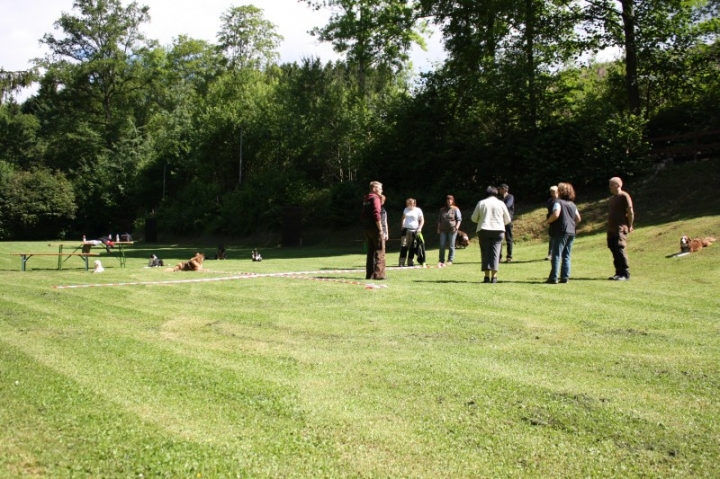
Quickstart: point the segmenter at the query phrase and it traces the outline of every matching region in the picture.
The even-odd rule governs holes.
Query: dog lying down
[[[203,271],[202,265],[205,257],[203,253],[197,252],[193,258],[188,261],[179,263],[173,268],[165,270],[174,272],[179,271]]]
[[[94,268],[93,273],[101,273],[105,271],[104,267],[102,265],[100,260],[95,260],[94,263]]]
[[[694,238],[690,239],[687,235],[683,235],[680,241],[680,246],[681,252],[685,253],[690,252],[696,252],[700,250],[704,247],[710,246],[716,239],[712,237],[698,238]]]

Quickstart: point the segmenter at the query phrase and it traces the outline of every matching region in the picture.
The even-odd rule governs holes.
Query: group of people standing
[[[506,263],[513,260],[513,239],[512,224],[515,208],[514,199],[505,183],[498,187],[490,186],[486,188],[485,198],[478,202],[470,219],[476,223],[481,255],[481,268],[484,273],[484,283],[498,283],[497,275],[502,256],[502,241],[506,240],[507,248]],[[550,189],[551,198],[547,202],[547,222],[549,229],[550,239],[547,259],[551,261],[551,272],[546,282],[552,284],[569,282],[571,267],[571,251],[581,217],[575,202],[575,190],[570,183],[562,182]],[[615,274],[608,279],[618,281],[630,280],[628,259],[626,250],[627,236],[633,230],[634,214],[632,200],[628,194],[622,190],[622,179],[613,176],[608,183],[612,195],[609,205],[607,244],[613,255]],[[381,183],[373,180],[370,184],[370,192],[365,196],[361,215],[367,243],[366,279],[385,280],[385,242],[388,238],[387,214],[383,206],[385,201]],[[437,230],[440,239],[438,268],[453,265],[456,239],[462,221],[462,215],[452,195],[448,195],[438,217]],[[402,215],[401,244],[399,266],[414,266],[415,246],[425,223],[423,213],[413,198],[408,198]],[[446,263],[445,250],[449,250]]]
[[[547,280],[549,284],[565,283],[569,281],[571,269],[571,255],[572,247],[576,234],[576,226],[581,220],[581,216],[574,202],[575,198],[575,190],[571,184],[564,182],[550,188],[551,197],[548,201],[547,222],[549,226],[550,240],[548,258],[551,262],[551,271]],[[618,177],[614,177],[609,180],[609,188],[612,195],[609,201],[609,209],[606,238],[607,245],[613,256],[615,274],[607,279],[615,281],[626,281],[630,279],[629,264],[626,248],[628,234],[633,231],[634,215],[633,203],[629,194],[622,190],[623,181]]]
[[[381,183],[373,180],[370,184],[370,192],[364,197],[361,218],[367,245],[366,268],[366,279],[384,280],[386,263],[385,252],[385,243],[388,239],[387,213],[384,207],[385,198]],[[408,198],[402,217],[401,229],[399,267],[410,266],[415,266],[415,256],[421,265],[425,265],[426,261],[424,249],[420,249],[419,245],[423,245],[422,230],[425,223],[424,215],[414,198]],[[451,266],[454,259],[456,238],[462,221],[462,213],[455,203],[455,198],[449,194],[446,198],[446,205],[440,209],[438,220],[437,229],[440,239],[439,261],[438,267]],[[446,263],[445,258],[446,250],[449,250]]]

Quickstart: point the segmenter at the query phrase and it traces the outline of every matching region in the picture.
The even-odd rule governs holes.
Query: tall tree
[[[43,132],[48,138],[48,165],[64,170],[75,187],[76,198],[79,204],[79,221],[96,224],[104,230],[112,223],[122,222],[126,227],[133,213],[131,192],[135,174],[148,159],[142,127],[147,114],[145,101],[154,71],[146,68],[142,60],[154,43],[147,40],[139,29],[149,20],[148,8],[131,1],[125,7],[120,0],[74,0],[72,13],[63,13],[55,25],[60,34],[46,34],[42,41],[49,49],[48,56],[38,61],[38,66],[46,69],[35,104],[43,124]]]
[[[426,31],[427,22],[419,16],[419,2],[415,0],[298,0],[307,3],[315,9],[330,8],[333,12],[327,25],[323,27],[316,27],[310,32],[322,41],[330,42],[338,53],[346,53],[348,63],[357,65],[360,91],[365,95],[366,73],[368,69],[383,64],[392,66],[396,69],[403,69],[409,58],[409,51],[415,43],[424,49],[426,44],[423,35]]]
[[[718,22],[707,18],[717,11],[716,0],[589,0],[585,3],[586,31],[596,39],[598,47],[618,47],[624,52],[626,105],[631,114],[641,114],[643,81],[646,95],[669,76],[677,74],[687,66],[679,66],[676,61],[667,62],[661,58],[668,55],[677,59],[683,57],[696,43],[717,38]],[[646,116],[650,113],[646,107]]]
[[[284,37],[276,33],[276,26],[263,18],[263,10],[252,5],[246,5],[239,7],[232,7],[221,16],[222,24],[221,29],[217,35],[219,47],[226,57],[231,68],[235,69],[244,67],[263,69],[272,64],[279,58],[277,48]]]

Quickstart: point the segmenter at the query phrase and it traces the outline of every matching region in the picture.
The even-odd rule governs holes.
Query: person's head
[[[415,207],[416,205],[416,200],[413,198],[407,198],[406,201],[406,207],[411,209]]]
[[[446,198],[446,205],[449,206],[455,205],[455,199],[453,195],[447,195]]]
[[[498,194],[498,189],[493,186],[488,186],[486,190],[486,197],[497,196]]]
[[[497,187],[498,194],[501,196],[505,196],[509,191],[509,188],[507,184],[502,184]]]
[[[622,182],[621,178],[617,177],[614,177],[609,180],[609,188],[611,192],[613,195],[617,195],[622,189],[623,182]]]
[[[574,201],[576,196],[575,195],[575,191],[572,185],[569,183],[562,182],[558,184],[558,196],[562,199],[568,201]]]
[[[377,181],[373,181],[371,182],[370,183],[370,192],[373,193],[380,195],[381,194],[383,190],[382,185],[383,184]]]
[[[552,198],[558,198],[558,186],[554,185],[552,186],[551,186],[549,191]]]

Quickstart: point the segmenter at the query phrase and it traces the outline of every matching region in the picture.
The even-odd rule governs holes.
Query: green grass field
[[[455,265],[446,269],[389,269],[386,289],[366,289],[361,248],[262,249],[265,262],[251,263],[249,247],[230,246],[228,261],[206,261],[207,273],[172,273],[144,267],[151,252],[170,263],[188,259],[196,247],[211,252],[209,245],[134,245],[125,268],[103,254],[104,274],[86,273],[80,259],[70,258],[61,272],[54,257],[32,257],[25,273],[13,251],[53,251],[45,243],[0,243],[0,477],[421,477],[720,477],[720,243],[690,256],[673,258],[681,234],[720,236],[720,212],[688,218],[658,219],[637,228],[630,238],[631,282],[611,282],[612,261],[601,231],[589,231],[576,239],[570,284],[544,285],[549,269],[544,240],[516,244],[515,263],[501,266],[498,285],[481,284],[477,244],[458,252]],[[302,277],[237,278],[238,273],[272,273],[320,270]],[[57,285],[165,282],[62,290]],[[217,278],[225,281],[173,282],[179,280]]]

